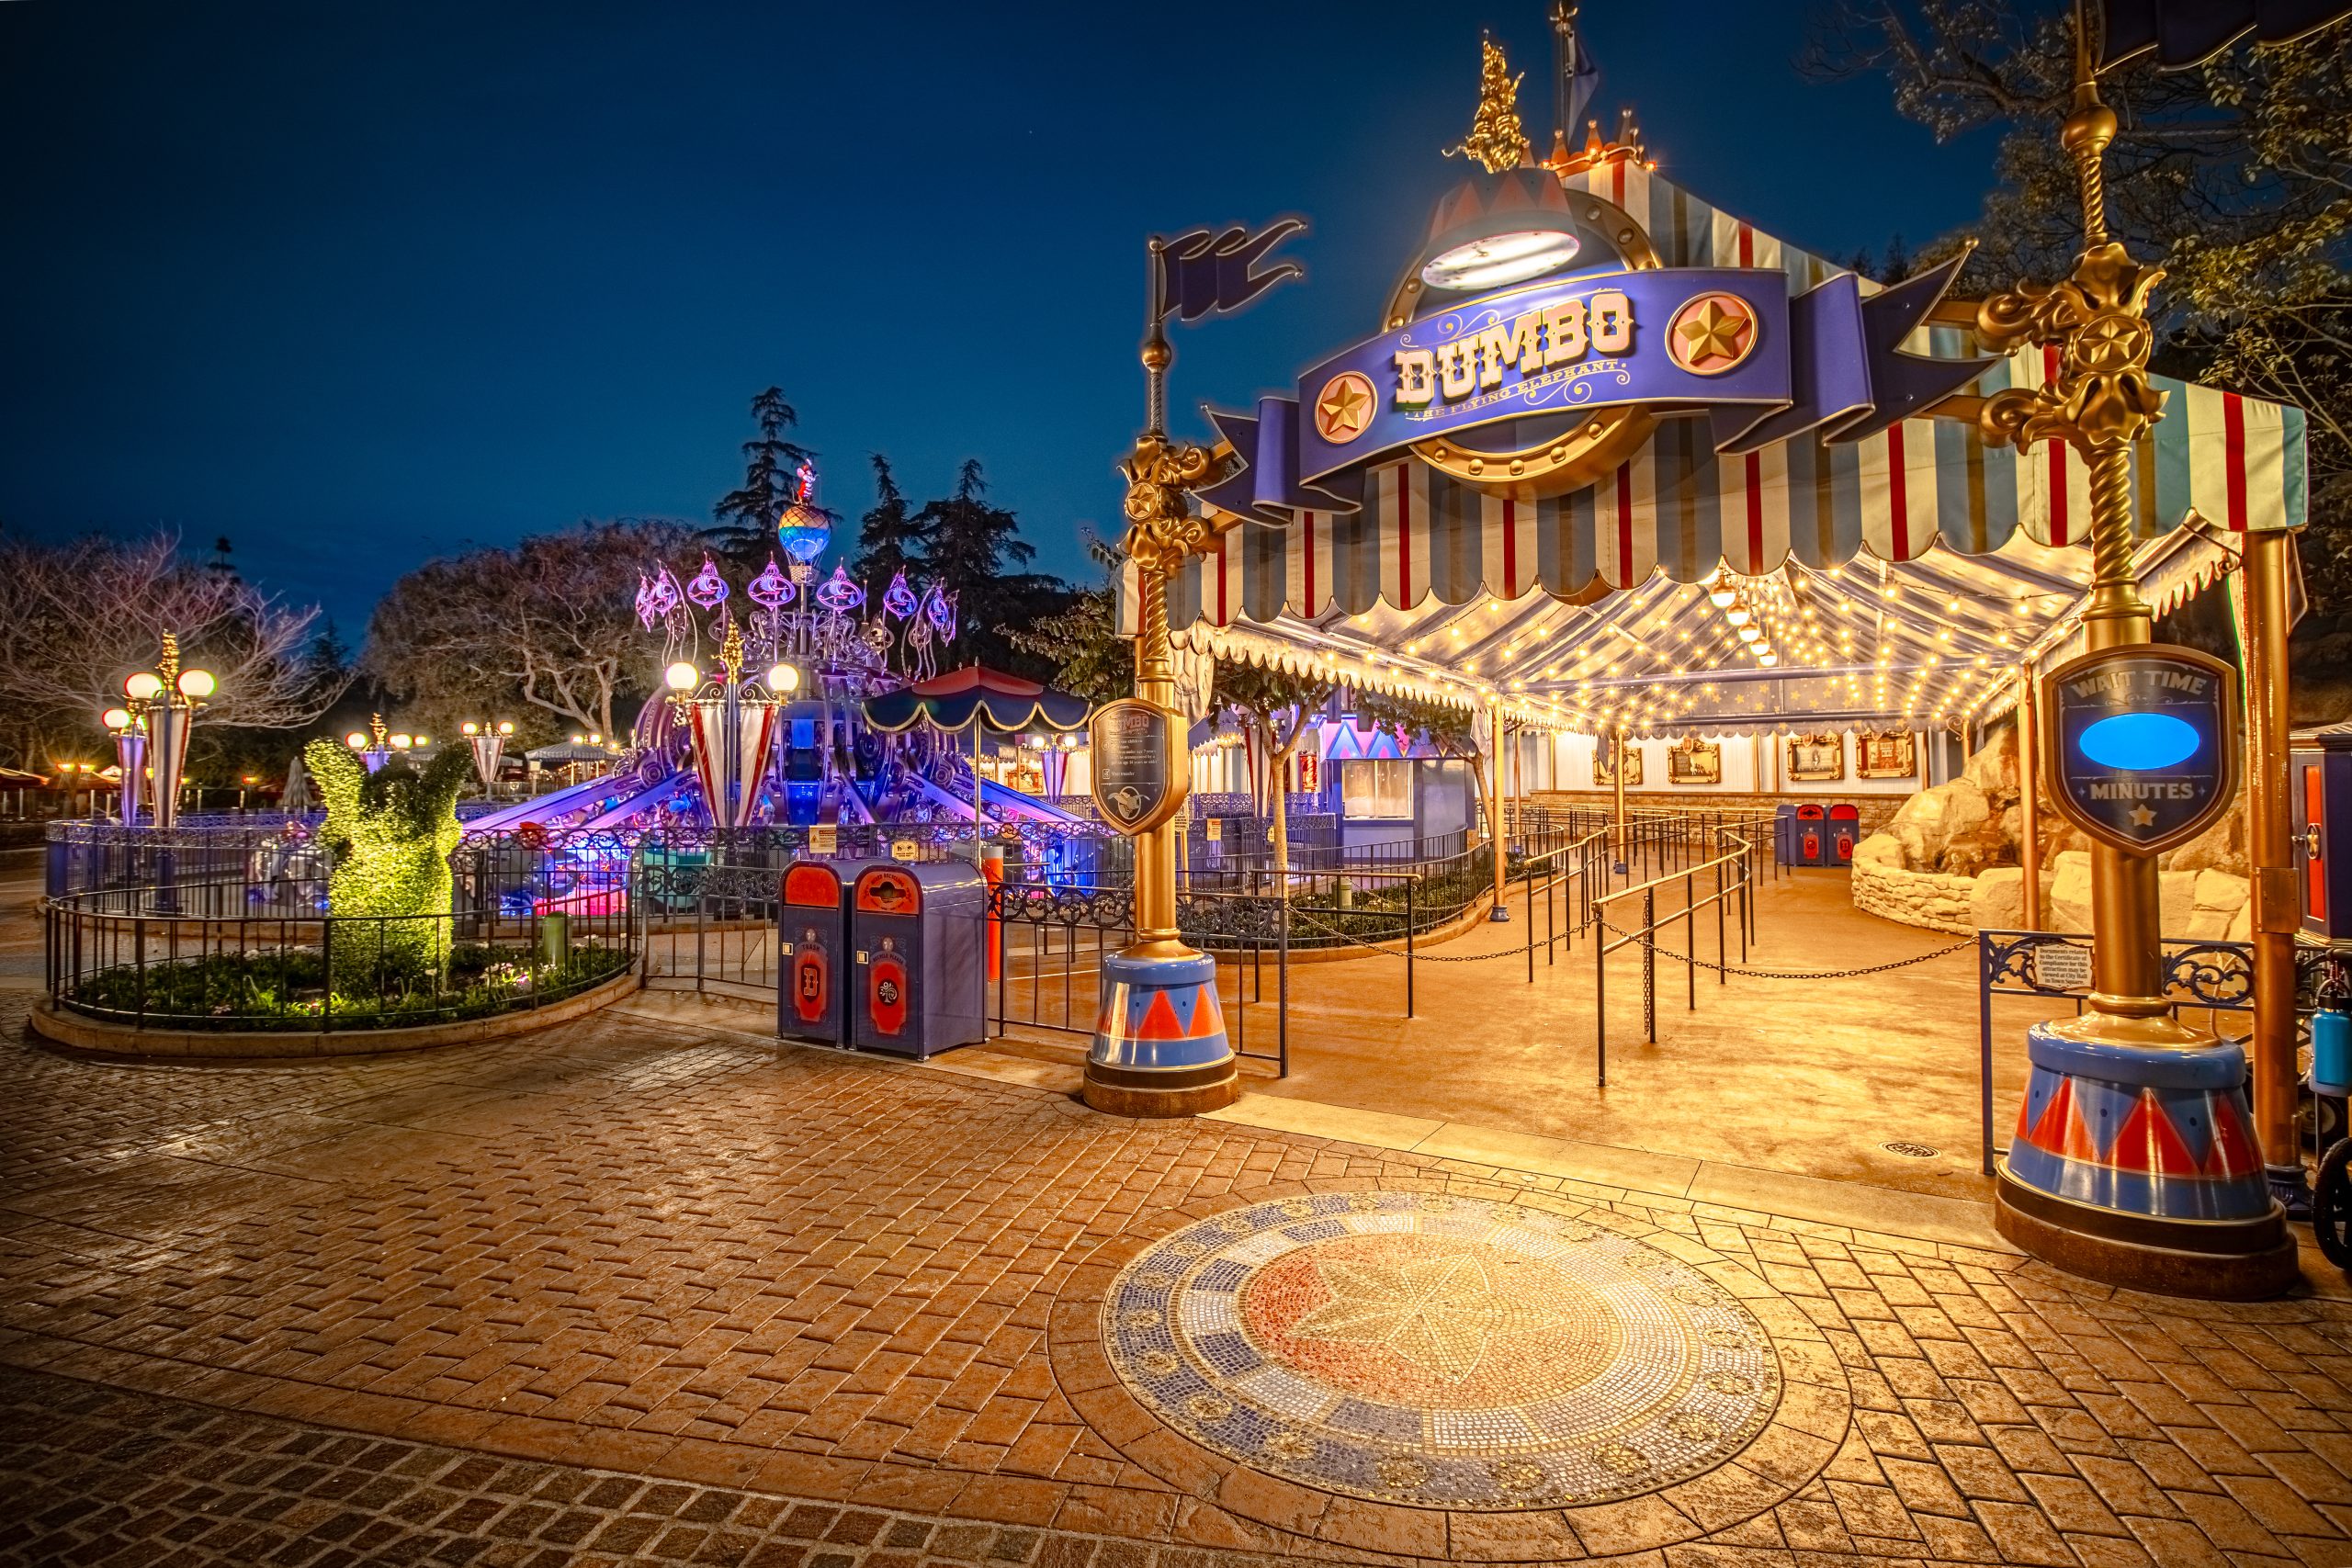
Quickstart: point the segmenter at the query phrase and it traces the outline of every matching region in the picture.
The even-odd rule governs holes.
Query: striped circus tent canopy
[[[1657,575],[1687,585],[1722,567],[1762,578],[1790,563],[1822,571],[1868,557],[1887,564],[1917,561],[1937,548],[1984,557],[2011,545],[2062,548],[2086,542],[2090,505],[2086,465],[2060,443],[2024,453],[1984,444],[1973,421],[1976,399],[2006,387],[2035,387],[2056,371],[2056,351],[2027,348],[1995,364],[1954,410],[1967,418],[1911,418],[1859,443],[1830,445],[1809,434],[1748,456],[1717,457],[1702,419],[1667,418],[1645,448],[1591,486],[1558,498],[1517,502],[1490,496],[1409,457],[1368,469],[1361,510],[1211,514],[1221,533],[1170,584],[1170,625],[1223,626],[1439,604],[1638,588]],[[2133,452],[2137,536],[2152,539],[2198,515],[2230,532],[2300,527],[2307,510],[2303,412],[2293,408],[2155,377],[2169,397],[2163,418]],[[1763,233],[1622,158],[1576,178],[1632,213],[1667,266],[1746,265],[1785,269],[1800,290],[1845,270]],[[1953,357],[1972,352],[1959,326],[1929,326],[1912,349]]]

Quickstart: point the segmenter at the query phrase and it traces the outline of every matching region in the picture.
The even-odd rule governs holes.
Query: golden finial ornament
[[[1524,75],[1510,75],[1503,51],[1490,39],[1483,39],[1480,95],[1472,130],[1461,143],[1443,151],[1446,157],[1460,153],[1477,163],[1489,173],[1499,173],[1524,165],[1529,160],[1531,150],[1517,107],[1518,89]]]
[[[745,647],[740,626],[729,615],[726,632],[718,656],[730,682],[740,679],[744,661]]]
[[[175,634],[168,630],[162,633],[162,651],[159,664],[161,678],[167,694],[176,691],[180,669],[180,651]]]

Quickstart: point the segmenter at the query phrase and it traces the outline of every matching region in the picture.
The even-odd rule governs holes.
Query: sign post
[[[1171,442],[1166,432],[1166,374],[1174,355],[1164,327],[1170,312],[1187,321],[1239,308],[1302,268],[1286,262],[1259,268],[1273,247],[1305,224],[1283,219],[1253,236],[1240,228],[1150,241],[1147,334],[1141,349],[1147,396],[1145,428],[1120,469],[1126,479],[1125,553],[1136,563],[1141,626],[1136,638],[1136,695],[1104,706],[1091,720],[1093,800],[1106,822],[1135,840],[1134,942],[1102,961],[1098,1021],[1085,1068],[1081,1097],[1094,1109],[1131,1116],[1185,1116],[1222,1108],[1238,1097],[1238,1063],[1227,1038],[1217,992],[1216,960],[1184,944],[1177,929],[1178,816],[1188,793],[1186,728],[1179,705],[1168,612],[1168,579],[1211,537],[1211,525],[1193,506],[1189,493],[1218,478],[1227,464],[1210,448]]]

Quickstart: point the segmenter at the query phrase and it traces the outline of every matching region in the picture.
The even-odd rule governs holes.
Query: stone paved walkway
[[[0,1363],[19,1369],[0,1408],[9,1472],[1,1550],[24,1562],[105,1561],[132,1524],[186,1547],[136,1549],[142,1562],[347,1561],[594,1561],[599,1532],[635,1517],[656,1551],[686,1507],[722,1509],[686,1561],[922,1561],[917,1547],[790,1537],[797,1504],[914,1529],[937,1558],[1142,1562],[1156,1546],[1334,1561],[1624,1559],[1648,1562],[2352,1563],[2352,1304],[2310,1299],[2229,1308],[2106,1295],[2006,1254],[1880,1235],[1229,1123],[1121,1123],[1046,1093],[615,1013],[526,1040],[402,1058],[302,1066],[145,1067],[64,1060],[22,1043],[26,992],[0,993]],[[1500,1513],[1402,1507],[1282,1483],[1188,1441],[1136,1400],[1104,1358],[1102,1292],[1154,1241],[1252,1204],[1357,1192],[1447,1194],[1605,1227],[1702,1274],[1770,1333],[1781,1377],[1772,1426],[1718,1471],[1624,1500]],[[228,1525],[217,1490],[277,1543],[204,1545]],[[34,1544],[41,1529],[84,1532],[85,1557]],[[143,1454],[119,1440],[127,1427],[166,1439]],[[340,1490],[371,1497],[354,1527]]]

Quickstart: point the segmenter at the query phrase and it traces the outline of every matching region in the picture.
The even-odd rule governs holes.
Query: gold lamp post
[[[157,671],[134,673],[125,681],[126,708],[108,712],[110,726],[121,734],[136,727],[144,728],[148,766],[153,781],[153,822],[160,829],[176,826],[178,796],[194,712],[202,707],[217,690],[217,681],[210,672],[195,668],[183,669],[175,633],[163,633]],[[137,792],[137,779],[125,777],[125,798],[128,802]],[[125,714],[126,722],[119,726],[110,725],[116,711]]]
[[[2018,1133],[1997,1175],[1996,1224],[2011,1241],[2064,1269],[2127,1287],[2188,1294],[2242,1297],[2274,1293],[2296,1277],[2295,1251],[2251,1144],[2243,1051],[2175,1017],[2165,994],[2156,855],[2105,839],[2092,827],[2093,987],[2081,1016],[2037,1025],[2028,1035],[2032,1072]],[[2151,385],[2146,366],[2154,337],[2143,310],[2163,272],[2136,263],[2106,229],[2102,159],[2118,129],[2116,114],[2100,101],[2084,20],[2077,11],[2075,99],[2060,138],[2078,174],[2086,242],[2070,276],[2053,286],[2027,283],[1982,301],[1976,334],[1986,348],[2005,354],[2025,344],[2059,349],[2058,373],[2038,388],[2004,389],[1986,400],[1979,420],[1986,441],[2020,446],[2063,440],[2081,457],[2089,473],[2091,587],[2084,621],[2091,660],[2154,644],[2153,615],[2133,581],[2131,448],[2160,416],[2165,395]],[[2069,665],[2050,678],[2041,706],[2040,758],[2054,784],[2064,764],[2054,713]],[[2166,1134],[2202,1150],[2193,1161],[2166,1155]],[[2052,788],[2062,811],[2070,811],[2068,793]]]

